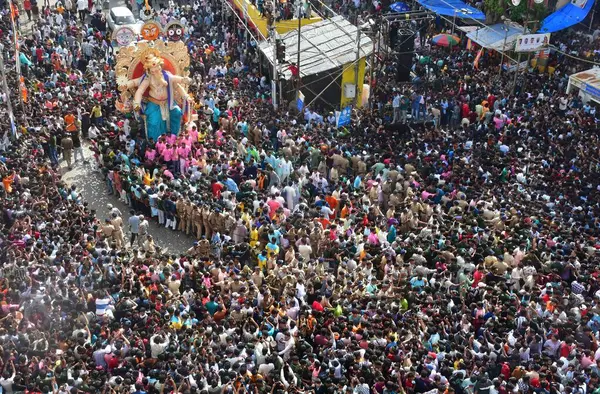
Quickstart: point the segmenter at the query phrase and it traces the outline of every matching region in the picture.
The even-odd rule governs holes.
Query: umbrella
[[[406,3],[402,2],[396,2],[390,5],[390,9],[391,11],[400,13],[401,12],[405,12],[410,11],[410,8]]]
[[[450,34],[438,34],[432,38],[432,42],[436,45],[445,47],[458,45],[460,41],[460,38],[454,35]]]

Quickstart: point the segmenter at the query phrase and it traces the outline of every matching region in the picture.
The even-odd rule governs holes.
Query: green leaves
[[[484,0],[484,11],[489,18],[491,18],[491,22],[495,22],[500,16],[504,14],[506,7],[505,0]]]

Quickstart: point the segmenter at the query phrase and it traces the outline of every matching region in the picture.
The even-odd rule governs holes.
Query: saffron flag
[[[479,62],[483,52],[483,48],[481,48],[476,56],[476,57],[473,64],[475,69],[479,70]]]
[[[470,40],[469,38],[466,45],[466,49],[470,51],[471,50],[473,46],[471,38]]]
[[[23,102],[26,103],[28,102],[28,92],[25,83],[24,77],[22,75],[20,78],[20,88]]]
[[[15,5],[11,2],[10,4],[11,16],[11,22],[15,23],[14,22],[17,16],[18,11]]]

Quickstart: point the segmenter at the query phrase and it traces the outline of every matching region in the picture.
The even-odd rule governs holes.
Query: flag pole
[[[25,113],[25,109],[24,105],[23,96],[21,90],[21,72],[20,53],[18,39],[18,34],[17,27],[15,19],[15,11],[17,6],[12,0],[8,0],[9,7],[10,11],[12,30],[13,30],[13,35],[15,55],[15,70],[17,74],[17,88],[19,100],[23,113]]]
[[[11,135],[14,139],[14,117],[11,100],[10,93],[6,77],[6,73],[4,65],[4,53],[0,53],[0,70],[1,74],[4,93],[6,97],[6,101],[9,118],[11,122]]]

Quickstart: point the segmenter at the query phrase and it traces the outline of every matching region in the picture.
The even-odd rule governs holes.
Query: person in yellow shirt
[[[90,112],[90,117],[94,123],[98,126],[102,126],[103,122],[103,116],[101,107],[99,103],[97,103],[92,109]]]
[[[252,225],[252,228],[250,232],[250,243],[251,248],[255,248],[258,246],[259,234],[256,225]]]
[[[151,175],[148,170],[145,170],[144,176],[143,177],[143,181],[144,185],[149,186],[151,185],[154,180],[154,179]]]
[[[243,212],[241,216],[241,219],[243,223],[250,223],[252,219],[252,218],[248,212],[248,210],[245,210],[243,206],[241,210]],[[242,202],[240,205],[243,204]]]

